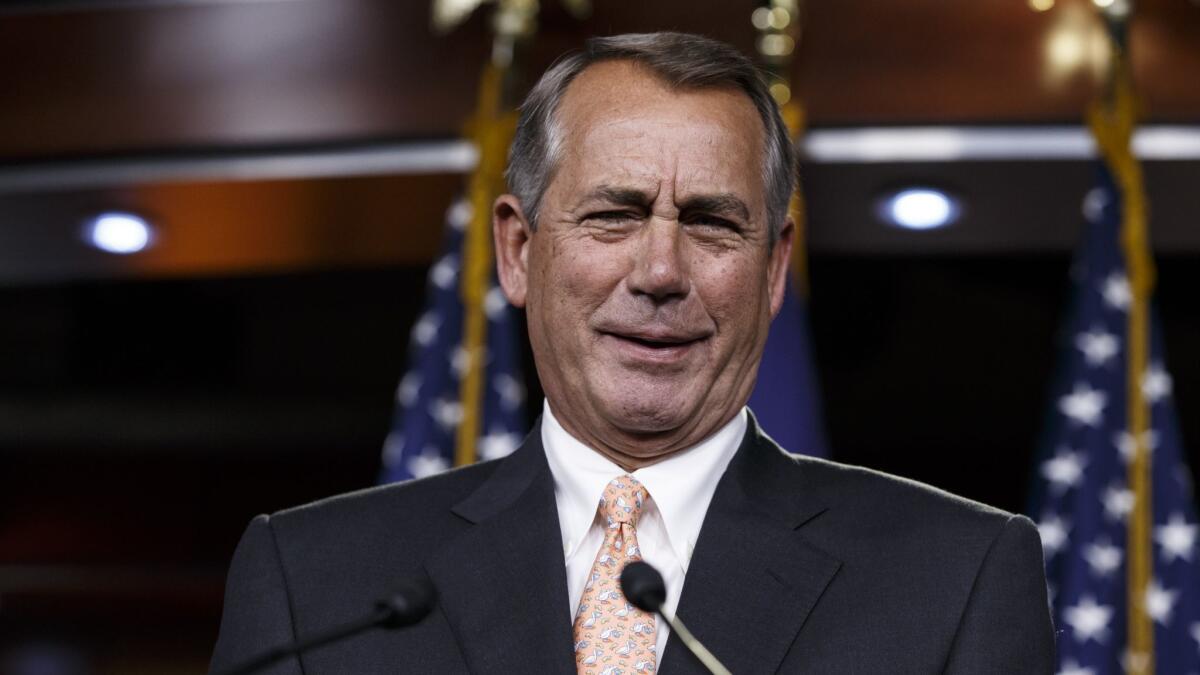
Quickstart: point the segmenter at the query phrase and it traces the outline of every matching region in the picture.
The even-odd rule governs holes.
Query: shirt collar
[[[747,428],[747,414],[744,407],[729,422],[697,445],[657,463],[631,473],[644,485],[662,518],[672,548],[686,570],[704,518],[718,482],[738,448]],[[582,543],[595,517],[597,506],[604,489],[611,480],[626,473],[622,468],[570,435],[555,418],[547,400],[544,404],[541,434],[549,466],[554,479],[556,499],[565,552],[568,556]]]

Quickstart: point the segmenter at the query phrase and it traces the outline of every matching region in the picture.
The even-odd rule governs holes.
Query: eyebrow
[[[606,185],[602,185],[586,195],[585,201],[597,200],[624,206],[633,206],[645,208],[653,201],[653,197],[647,192],[633,188],[624,188]]]
[[[750,221],[750,212],[743,200],[730,193],[719,193],[708,195],[704,194],[691,196],[679,205],[680,212],[691,211],[698,211],[722,215],[735,215],[746,221]],[[633,188],[626,188],[604,185],[587,194],[585,201],[597,200],[620,205],[646,208],[654,199],[648,192]]]
[[[679,207],[681,212],[690,211],[697,211],[721,215],[732,215],[740,217],[744,221],[750,221],[750,212],[745,203],[735,195],[728,193],[709,195],[697,195],[687,198]]]

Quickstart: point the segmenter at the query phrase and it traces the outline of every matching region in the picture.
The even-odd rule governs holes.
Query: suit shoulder
[[[1025,518],[921,482],[871,469],[821,459],[792,455],[791,459],[801,470],[806,488],[815,490],[827,500],[838,504],[838,510],[886,527],[898,527],[906,531],[934,528],[945,534],[958,529],[977,532],[989,531],[993,537],[1011,520]]]
[[[270,516],[270,523],[276,529],[295,530],[330,529],[337,531],[344,527],[352,527],[358,530],[371,529],[376,527],[404,531],[406,524],[436,521],[439,514],[449,518],[449,509],[470,495],[494,470],[499,460],[493,460],[451,470],[429,477],[367,488],[333,496],[276,512]]]

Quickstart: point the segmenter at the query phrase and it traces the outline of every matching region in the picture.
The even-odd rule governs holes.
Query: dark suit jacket
[[[752,423],[710,503],[687,575],[677,614],[734,674],[787,673],[1053,673],[1053,644],[1038,533],[1030,521],[922,485],[864,469],[785,454]],[[399,631],[376,630],[283,663],[268,672],[277,675],[332,673],[575,673],[564,558],[551,477],[536,427],[519,450],[508,458],[464,468],[431,478],[349,494],[252,520],[236,551],[228,577],[223,619],[211,667],[220,670],[264,649],[361,616],[401,580],[426,573],[440,594],[438,607],[421,624]],[[665,675],[705,672],[673,635],[658,670]]]

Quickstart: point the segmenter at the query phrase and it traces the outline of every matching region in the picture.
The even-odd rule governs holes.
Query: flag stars
[[[1059,551],[1065,546],[1068,536],[1069,525],[1056,515],[1048,515],[1037,526],[1044,550],[1048,557]]]
[[[1106,540],[1102,540],[1088,545],[1084,550],[1083,555],[1095,575],[1101,577],[1108,577],[1121,566],[1123,559],[1123,551]]]
[[[498,320],[503,317],[504,313],[508,306],[508,301],[502,289],[497,286],[492,286],[487,293],[484,300],[484,307],[485,313],[489,320],[494,321]]]
[[[1127,310],[1132,301],[1132,292],[1127,278],[1124,274],[1117,272],[1112,272],[1102,283],[1100,291],[1106,305],[1112,309],[1123,311]]]
[[[1198,526],[1188,523],[1182,513],[1176,512],[1171,515],[1167,524],[1157,526],[1154,531],[1154,539],[1158,543],[1165,561],[1169,563],[1181,558],[1191,562],[1197,535]]]
[[[1141,386],[1143,394],[1148,402],[1153,405],[1172,394],[1173,385],[1172,378],[1160,363],[1150,364],[1142,378]]]
[[[1098,426],[1101,421],[1104,409],[1107,403],[1107,395],[1102,391],[1093,389],[1085,382],[1078,382],[1071,393],[1059,399],[1059,408],[1062,413],[1077,423],[1093,427]]]
[[[1103,497],[1105,513],[1111,520],[1123,522],[1132,510],[1134,505],[1135,497],[1132,491],[1122,487],[1115,486],[1107,488]]]
[[[1103,217],[1106,208],[1108,208],[1112,201],[1107,190],[1102,187],[1095,187],[1088,191],[1082,202],[1082,213],[1087,220],[1092,223],[1099,223]]]
[[[1096,327],[1087,332],[1080,333],[1076,336],[1075,345],[1083,355],[1087,364],[1092,367],[1106,366],[1120,351],[1120,344],[1118,338],[1114,335],[1105,331],[1101,327]]]
[[[523,403],[525,396],[525,389],[521,382],[516,378],[506,373],[497,374],[493,379],[493,386],[500,397],[501,405],[507,410],[514,410]]]
[[[475,299],[480,314],[487,322],[486,341],[467,342],[462,285],[468,281],[463,273],[469,260],[464,256],[465,232],[490,216],[490,207],[460,196],[446,205],[443,251],[431,261],[426,277],[425,307],[410,328],[408,366],[395,391],[396,412],[393,417],[393,428],[383,444],[384,480],[419,478],[443,472],[455,465],[455,445],[459,430],[469,414],[478,417],[479,430],[471,434],[476,456],[487,461],[512,453],[525,436],[506,433],[519,428],[523,417],[524,391],[520,377],[519,344],[514,341],[514,316],[494,275],[469,280],[478,286]],[[470,400],[460,400],[464,380],[482,387]],[[480,380],[468,379],[480,374]]]
[[[1113,441],[1124,463],[1129,464],[1134,460],[1137,450],[1137,444],[1135,443],[1133,434],[1126,431],[1118,433],[1114,436]],[[1153,430],[1147,430],[1143,436],[1143,447],[1148,454],[1153,451],[1159,446],[1159,435]]]
[[[479,455],[482,460],[497,459],[511,454],[519,446],[521,438],[518,434],[501,431],[493,431],[479,438]]]
[[[1169,590],[1162,587],[1157,580],[1152,580],[1146,590],[1144,600],[1146,612],[1154,621],[1164,626],[1168,626],[1174,606],[1178,598],[1178,591]]]
[[[1173,384],[1155,339],[1161,327],[1150,316],[1146,321],[1147,353],[1134,365],[1125,321],[1150,300],[1148,290],[1123,263],[1112,228],[1120,224],[1119,195],[1107,179],[1084,198],[1084,217],[1103,227],[1087,235],[1087,250],[1070,270],[1079,308],[1063,338],[1068,378],[1053,394],[1052,444],[1037,463],[1041,521],[1037,525],[1046,560],[1047,586],[1060,632],[1060,656],[1055,675],[1094,675],[1114,669],[1123,672],[1149,672],[1155,663],[1160,670],[1187,670],[1181,663],[1194,663],[1200,651],[1200,616],[1196,616],[1191,585],[1200,561],[1200,522],[1190,507],[1190,476],[1174,435]],[[1127,646],[1127,613],[1157,634],[1158,657],[1149,649]],[[1138,467],[1149,470],[1150,492],[1134,492],[1129,472]],[[1134,402],[1153,406],[1151,418],[1137,418]],[[1139,532],[1130,519],[1135,512],[1147,516]],[[1127,549],[1126,537],[1136,532],[1140,549]],[[1146,555],[1138,561],[1135,551]]]
[[[461,421],[463,416],[463,410],[462,406],[459,402],[442,398],[438,398],[431,403],[429,412],[432,417],[443,429],[449,431],[454,430]]]
[[[450,357],[451,369],[454,374],[461,379],[465,376],[472,366],[476,357],[470,349],[460,345],[454,349]],[[480,363],[486,363],[489,358],[487,348],[480,348],[478,356]]]
[[[440,326],[440,321],[437,315],[432,312],[425,312],[418,320],[414,326],[412,332],[413,338],[419,346],[426,347],[432,343],[437,337]]]
[[[446,219],[449,225],[456,231],[464,231],[470,220],[473,214],[473,209],[471,203],[465,199],[459,199],[454,201],[447,211],[446,215]]]
[[[1096,675],[1096,671],[1094,669],[1081,667],[1075,660],[1068,660],[1063,664],[1063,668],[1055,675]]]
[[[1112,607],[1097,604],[1093,597],[1085,595],[1081,599],[1079,603],[1066,609],[1064,613],[1064,620],[1072,628],[1075,639],[1082,644],[1090,639],[1102,644],[1109,634],[1108,626],[1114,612]]]
[[[458,269],[458,262],[456,256],[452,254],[447,254],[441,258],[434,264],[429,273],[430,279],[434,285],[443,290],[446,290],[452,287],[457,277]]]
[[[1052,458],[1043,463],[1041,469],[1042,475],[1051,483],[1051,487],[1056,493],[1061,494],[1070,488],[1077,486],[1082,480],[1086,459],[1082,453],[1074,452],[1063,448]]]
[[[422,378],[417,372],[411,371],[403,376],[396,392],[396,400],[398,404],[404,407],[409,407],[416,402],[422,383]]]
[[[435,446],[426,446],[421,453],[411,457],[407,464],[408,472],[415,478],[422,478],[440,473],[450,468],[450,463]]]
[[[466,347],[459,345],[452,352],[450,358],[451,370],[460,380],[470,367],[471,357],[469,350]]]

